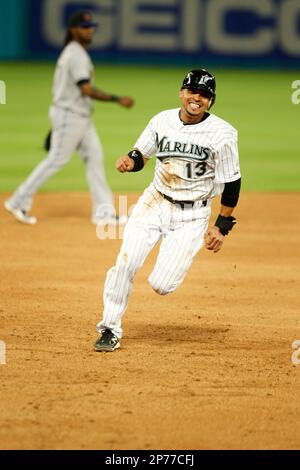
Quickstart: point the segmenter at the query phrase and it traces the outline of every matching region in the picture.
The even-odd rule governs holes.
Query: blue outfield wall
[[[29,4],[28,0],[9,0],[7,1],[1,1],[0,16],[1,14],[0,41],[0,59],[7,59],[22,58],[28,55],[28,44],[29,40],[28,27],[28,10]]]
[[[99,24],[92,49],[94,59],[111,60],[119,62],[170,63],[218,63],[223,65],[246,66],[272,66],[300,68],[300,0],[88,0],[11,0],[5,4],[5,11],[10,19],[12,11],[16,18],[11,20],[13,25],[10,44],[9,50],[5,50],[2,39],[0,46],[0,57],[22,57],[47,59],[56,57],[64,40],[67,17],[74,9],[87,8],[91,10]],[[23,40],[20,44],[20,38],[23,34]]]

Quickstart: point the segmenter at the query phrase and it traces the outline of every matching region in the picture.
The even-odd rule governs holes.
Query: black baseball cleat
[[[97,340],[95,344],[95,351],[98,352],[103,352],[101,351],[107,352],[111,352],[119,348],[120,347],[120,343],[118,338],[108,329],[107,328]]]

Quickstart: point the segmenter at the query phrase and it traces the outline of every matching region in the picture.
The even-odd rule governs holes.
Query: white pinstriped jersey
[[[190,125],[184,125],[179,116],[180,108],[160,112],[149,123],[134,146],[148,159],[155,154],[157,158],[153,184],[157,190],[175,200],[192,201],[209,199],[222,192],[225,182],[231,182],[240,178],[240,172],[237,141],[238,134],[236,129],[220,118],[212,114],[201,123]]]

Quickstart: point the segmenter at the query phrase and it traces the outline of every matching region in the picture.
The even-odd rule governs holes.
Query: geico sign
[[[89,0],[88,5],[94,12],[95,18],[99,23],[100,27],[96,35],[93,47],[97,49],[108,49],[114,47],[125,50],[155,50],[163,52],[181,51],[186,52],[201,52],[204,48],[213,53],[232,54],[264,55],[272,52],[278,47],[286,54],[293,56],[300,56],[300,34],[298,30],[298,24],[300,16],[300,0],[214,0]],[[61,47],[65,30],[63,24],[64,11],[68,5],[82,7],[82,0],[44,0],[43,11],[43,30],[46,42],[55,47]],[[248,13],[255,18],[255,26],[251,32],[239,34],[226,31],[226,19],[228,14],[233,11]]]

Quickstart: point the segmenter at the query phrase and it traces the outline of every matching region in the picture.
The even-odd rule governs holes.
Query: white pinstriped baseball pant
[[[184,209],[165,200],[152,184],[146,190],[135,207],[125,229],[122,246],[115,266],[108,271],[104,288],[104,308],[103,319],[97,326],[97,331],[101,334],[107,327],[120,339],[122,335],[122,329],[121,325],[122,317],[127,307],[134,277],[138,269],[142,267],[147,256],[161,238],[162,241],[155,266],[148,280],[154,291],[161,295],[166,295],[175,291],[182,282],[196,255],[202,246],[209,219],[211,213],[210,200],[205,208],[200,201],[193,206]]]
[[[114,208],[113,195],[106,181],[103,160],[103,150],[95,127],[90,118],[76,114],[68,110],[55,107],[51,107],[49,113],[52,124],[52,131],[51,148],[47,156],[33,171],[29,176],[15,192],[11,198],[10,201],[13,206],[28,211],[31,209],[34,194],[45,182],[69,161],[74,151],[77,149],[86,166],[86,173],[92,196],[94,215],[103,206],[111,206],[114,214]]]

